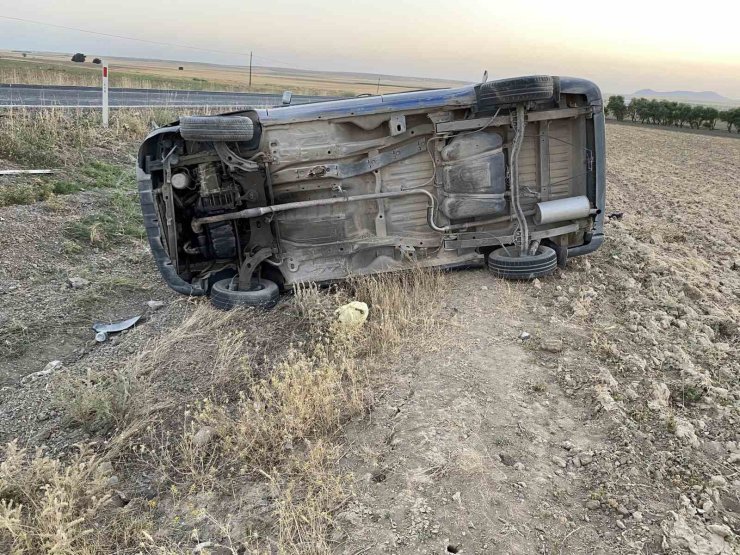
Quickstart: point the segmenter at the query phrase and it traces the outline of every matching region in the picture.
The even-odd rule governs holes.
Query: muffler
[[[573,197],[538,203],[535,207],[534,221],[536,225],[547,224],[585,218],[596,211],[592,209],[588,197],[584,196]]]

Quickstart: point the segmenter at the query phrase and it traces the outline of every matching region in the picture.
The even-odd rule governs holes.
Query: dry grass
[[[47,108],[42,110],[21,109],[5,109],[0,115],[0,156],[18,163],[53,168],[83,164],[91,149],[102,149],[119,155],[131,151],[136,143],[143,138],[155,124],[162,125],[177,118],[176,113],[168,109],[116,110],[111,115],[110,127],[106,130],[101,127],[101,115],[96,111]]]
[[[66,465],[57,459],[47,457],[39,450],[31,454],[14,443],[7,444],[0,467],[0,550],[5,553],[19,554],[53,553],[63,555],[83,555],[113,552],[145,528],[143,515],[132,515],[117,511],[111,503],[111,493],[104,474],[99,471],[98,461],[90,449],[83,446]]]
[[[397,350],[402,344],[423,340],[438,324],[435,317],[439,308],[439,301],[444,289],[444,276],[439,270],[419,268],[396,274],[380,274],[358,277],[350,281],[353,298],[367,303],[372,309],[367,326],[367,332],[364,338],[364,350],[370,354],[380,354]]]

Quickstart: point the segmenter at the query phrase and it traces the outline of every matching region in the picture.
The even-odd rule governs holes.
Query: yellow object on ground
[[[369,313],[369,309],[366,303],[358,301],[353,301],[338,308],[335,312],[339,323],[346,327],[352,328],[362,326],[367,319]]]

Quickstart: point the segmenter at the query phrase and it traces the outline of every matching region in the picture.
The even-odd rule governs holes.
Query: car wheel
[[[254,136],[254,123],[250,118],[239,116],[187,116],[180,119],[180,135],[187,140],[203,142],[213,141],[230,142],[249,142]]]
[[[516,247],[502,248],[496,249],[488,255],[488,268],[498,277],[514,280],[528,280],[553,274],[557,266],[557,255],[551,247],[540,246],[534,255],[516,256]]]
[[[506,104],[513,104],[532,101],[547,100],[553,97],[555,92],[555,85],[553,77],[544,75],[537,75],[510,79],[506,79],[487,82],[476,86],[476,92],[479,109]]]
[[[236,289],[237,281],[234,277],[218,281],[214,283],[211,289],[211,302],[217,308],[224,310],[229,310],[236,307],[259,307],[267,309],[273,308],[276,305],[279,298],[279,289],[277,283],[264,279],[260,278],[258,286],[252,290],[242,291]]]

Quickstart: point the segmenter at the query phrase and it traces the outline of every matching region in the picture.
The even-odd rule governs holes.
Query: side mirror
[[[292,92],[290,91],[284,91],[283,95],[282,96],[282,104],[283,106],[287,106],[291,104],[292,98]]]

